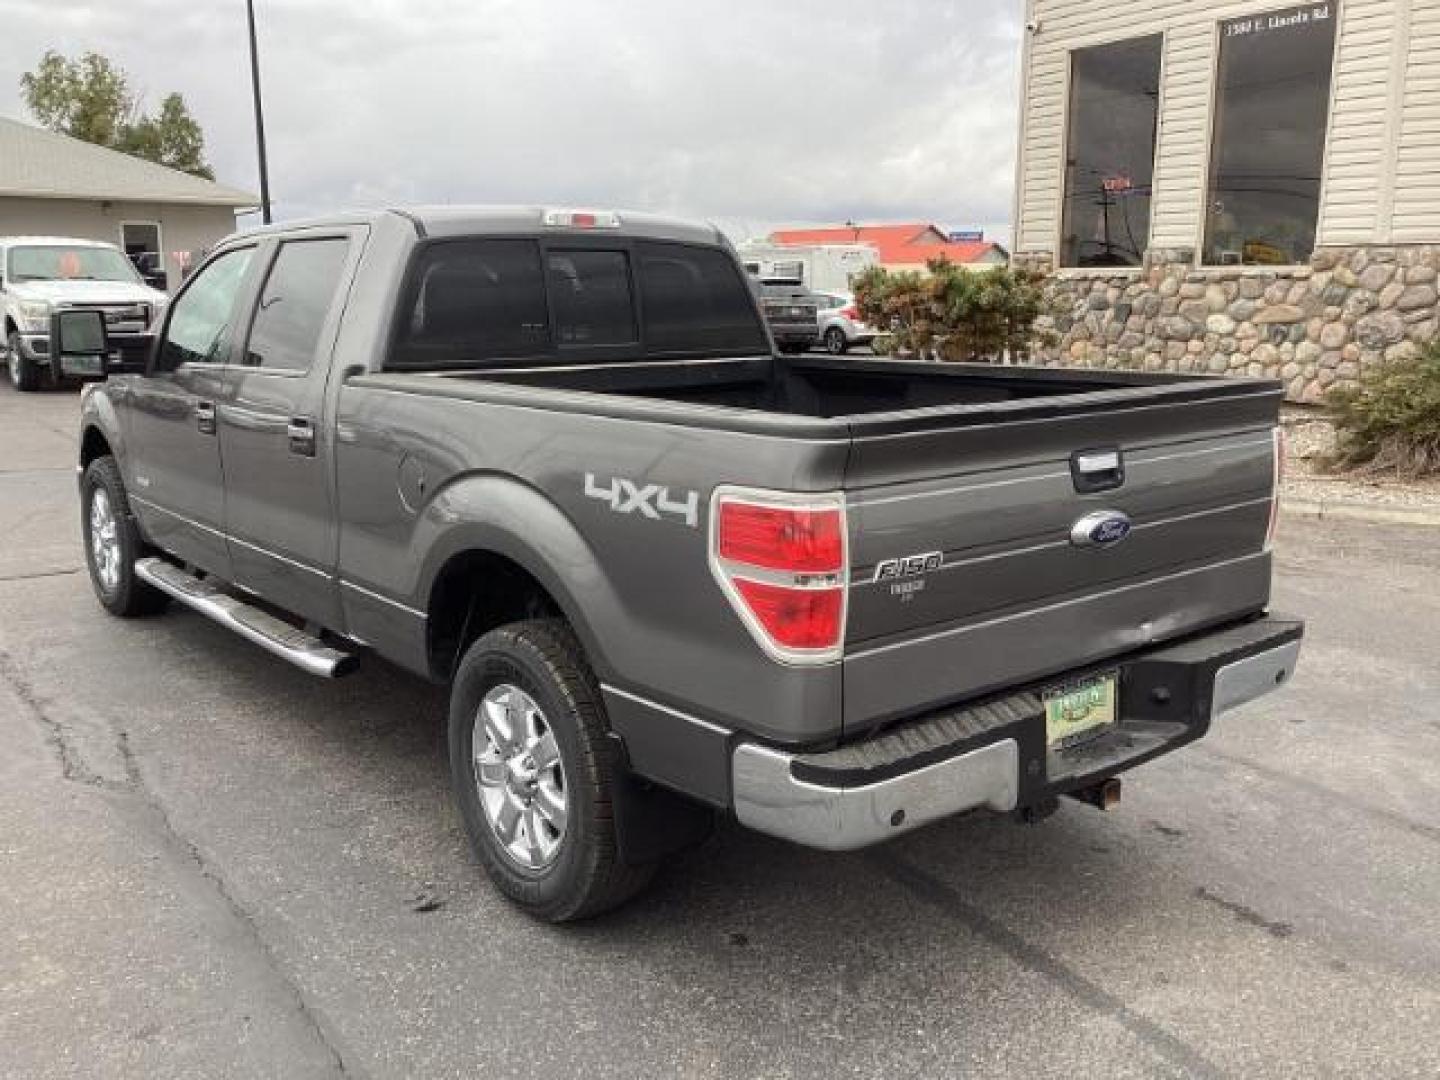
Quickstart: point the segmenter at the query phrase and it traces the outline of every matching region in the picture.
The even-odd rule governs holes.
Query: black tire
[[[617,746],[609,737],[601,693],[577,639],[563,619],[545,619],[513,623],[478,638],[462,659],[452,685],[448,736],[453,788],[471,846],[491,879],[505,896],[532,916],[551,922],[565,922],[597,915],[630,899],[650,881],[655,864],[627,865],[618,854],[614,800],[624,776]],[[552,861],[537,870],[520,865],[501,839],[482,805],[474,729],[487,694],[503,686],[516,687],[534,700],[557,746],[563,770],[568,817]]]
[[[823,341],[826,351],[833,355],[843,355],[849,350],[849,343],[843,330],[837,326],[832,326],[825,331]]]
[[[92,461],[83,475],[81,498],[82,528],[88,569],[92,586],[101,605],[112,614],[121,617],[134,617],[158,613],[168,605],[168,596],[135,575],[134,562],[146,554],[146,548],[135,525],[117,463],[112,456],[101,456]],[[96,549],[97,539],[91,522],[98,491],[103,493],[114,523],[114,540],[118,548],[113,580],[107,580],[100,567]]]
[[[32,359],[26,357],[22,351],[19,333],[12,330],[7,337],[7,372],[13,387],[21,392],[33,392],[39,388],[40,381],[38,368]]]

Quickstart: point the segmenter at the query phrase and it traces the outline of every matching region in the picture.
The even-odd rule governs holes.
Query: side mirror
[[[110,336],[101,310],[73,308],[56,310],[51,314],[50,333],[50,349],[60,375],[101,378],[111,373],[143,371],[149,346],[154,338],[151,334]]]
[[[50,349],[57,374],[81,376],[104,376],[104,360],[110,351],[103,313],[97,310],[81,309],[59,309],[52,312],[50,330]]]

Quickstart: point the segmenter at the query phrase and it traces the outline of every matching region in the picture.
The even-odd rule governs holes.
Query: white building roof
[[[132,156],[0,116],[0,196],[226,206],[241,208],[258,206],[260,199],[252,193],[226,186]]]

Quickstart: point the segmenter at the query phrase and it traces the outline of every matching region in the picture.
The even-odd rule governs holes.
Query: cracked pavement
[[[1207,741],[1127,775],[1123,805],[1108,816],[1072,803],[1039,827],[986,818],[942,823],[882,848],[843,857],[809,852],[732,828],[668,867],[648,894],[615,915],[567,930],[535,925],[497,898],[468,854],[448,795],[440,692],[374,661],[336,684],[310,678],[187,611],[131,622],[107,618],[94,602],[83,570],[73,476],[75,393],[20,394],[0,388],[0,926],[0,1077],[503,1077],[1176,1076],[1437,1076],[1439,1064],[1440,948],[1440,551],[1426,531],[1338,522],[1289,521],[1282,534],[1276,605],[1311,620],[1306,652],[1290,690],[1226,719]]]

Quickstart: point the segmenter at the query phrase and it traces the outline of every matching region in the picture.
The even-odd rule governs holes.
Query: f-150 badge
[[[616,477],[600,484],[593,473],[586,472],[584,491],[586,496],[607,503],[612,511],[623,514],[638,513],[647,519],[662,520],[662,514],[677,518],[692,528],[698,527],[699,495],[696,491],[681,492],[681,498],[674,497],[668,487],[652,484],[642,484],[628,479]]]
[[[890,581],[919,575],[940,569],[943,563],[943,552],[936,551],[899,558],[884,560],[877,564],[872,581],[877,582]]]

